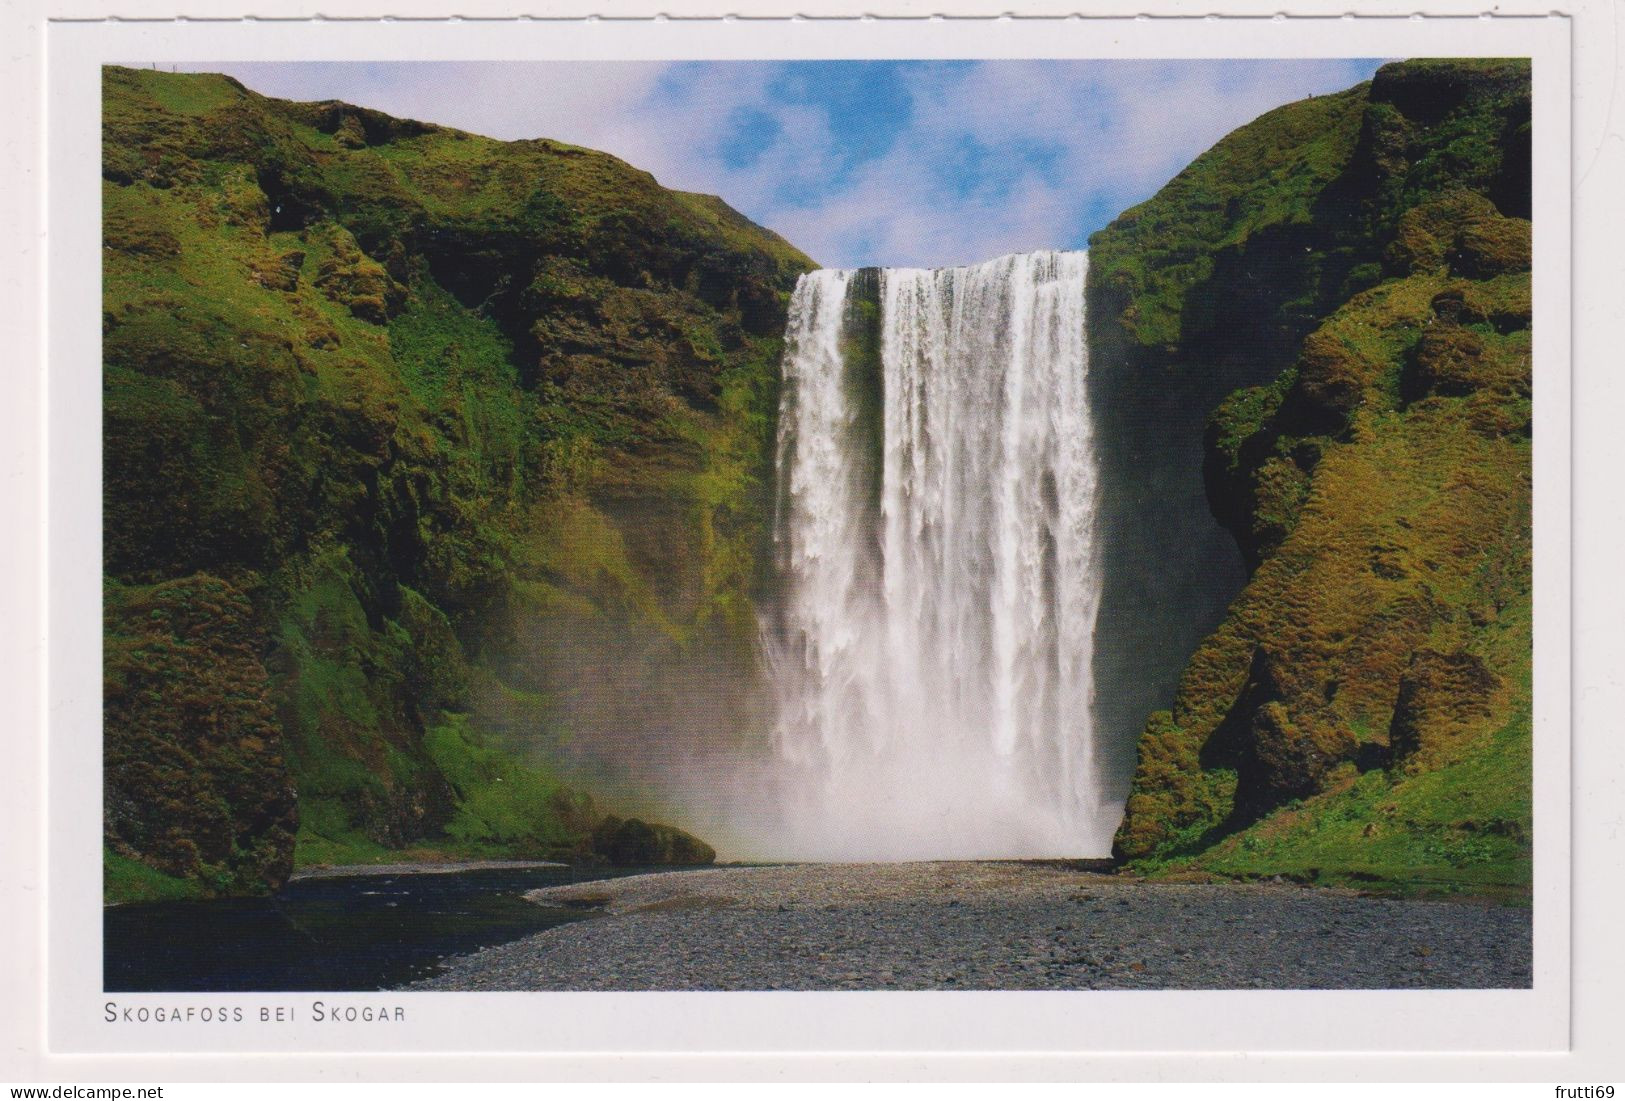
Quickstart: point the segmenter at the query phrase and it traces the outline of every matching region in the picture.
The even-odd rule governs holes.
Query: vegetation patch
[[[615,158],[550,141],[504,143],[337,103],[300,104],[262,98],[226,77],[106,68],[103,83],[105,557],[108,579],[108,850],[113,893],[168,890],[132,864],[214,894],[272,889],[299,862],[366,862],[405,852],[593,853],[593,831],[604,817],[580,787],[608,770],[589,750],[624,718],[613,697],[572,710],[557,689],[622,660],[618,639],[654,634],[671,642],[660,658],[674,683],[751,689],[753,651],[736,643],[721,651],[734,667],[717,676],[713,639],[740,639],[764,590],[778,347],[788,291],[811,261],[713,198],[671,192]],[[528,629],[565,608],[598,626],[567,649],[538,647]],[[656,800],[663,770],[653,761],[617,789],[640,806]],[[749,733],[732,724],[707,735],[729,741]],[[217,619],[190,616],[203,603],[226,611]],[[640,713],[640,732],[666,720]]]
[[[1092,298],[1118,309],[1118,346],[1136,368],[1248,355],[1276,365],[1275,381],[1237,391],[1219,405],[1207,426],[1205,480],[1214,515],[1237,537],[1251,578],[1184,670],[1172,708],[1148,721],[1115,853],[1145,871],[1526,893],[1529,881],[1530,506],[1527,161],[1527,68],[1516,62],[1410,62],[1383,67],[1369,87],[1281,108],[1225,139],[1156,197],[1095,237]],[[1256,304],[1270,321],[1225,335],[1207,329],[1204,284],[1252,264],[1273,298]],[[1257,250],[1287,239],[1318,259],[1299,265]]]

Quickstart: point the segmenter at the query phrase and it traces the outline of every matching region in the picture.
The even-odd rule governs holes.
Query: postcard
[[[374,1053],[1559,1051],[1569,1042],[1569,22],[1557,17],[1471,20],[505,21],[55,24],[50,44],[50,617],[48,1049],[61,1053]]]

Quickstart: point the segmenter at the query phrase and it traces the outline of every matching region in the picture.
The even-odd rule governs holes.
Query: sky
[[[1185,61],[557,62],[230,63],[187,66],[195,70],[228,72],[259,93],[295,100],[335,99],[503,139],[549,138],[611,152],[674,188],[715,194],[827,266],[949,266],[1042,248],[1083,248],[1089,235],[1146,197],[1225,134],[1275,106],[1368,80],[1380,61],[1338,59]]]

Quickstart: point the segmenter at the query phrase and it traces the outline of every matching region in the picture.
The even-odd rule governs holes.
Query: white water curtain
[[[856,273],[825,270],[803,276],[792,298],[778,452],[780,479],[777,529],[785,586],[781,613],[765,634],[779,711],[773,740],[780,761],[784,856],[825,859],[1099,856],[1109,849],[1111,824],[1103,820],[1092,750],[1090,668],[1099,583],[1093,524],[1096,469],[1091,446],[1084,294],[1087,256],[1080,252],[1038,252],[962,268],[879,272],[880,363],[847,363],[864,320],[853,302]],[[865,394],[879,401],[879,416],[865,415]]]

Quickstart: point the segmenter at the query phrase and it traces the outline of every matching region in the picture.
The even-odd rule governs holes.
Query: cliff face
[[[1176,644],[1206,629],[1171,693],[1173,707],[1145,721],[1116,852],[1147,867],[1181,864],[1228,874],[1285,874],[1334,882],[1374,878],[1512,888],[1528,883],[1530,815],[1530,254],[1528,66],[1524,62],[1425,61],[1385,66],[1368,86],[1278,109],[1230,136],[1092,241],[1091,310],[1102,377],[1108,531],[1114,533],[1099,646],[1120,664],[1102,670],[1102,714],[1118,722],[1165,685]],[[1240,556],[1188,507],[1201,495]],[[1149,677],[1124,672],[1123,654],[1149,662]]]
[[[698,853],[671,830],[607,818],[565,775],[637,790],[706,740],[727,740],[749,712],[754,607],[767,582],[777,364],[787,293],[810,260],[712,197],[670,192],[614,157],[545,141],[503,143],[346,106],[269,101],[228,79],[107,68],[104,77],[104,404],[107,830],[112,893],[175,889],[168,876],[211,890],[251,890],[281,882],[296,853],[301,860],[347,859],[414,845],[563,853],[607,849]]]

